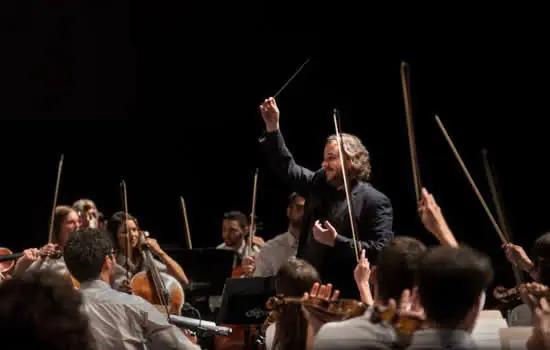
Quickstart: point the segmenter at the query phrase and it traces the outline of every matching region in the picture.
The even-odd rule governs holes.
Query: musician
[[[174,260],[160,247],[155,239],[146,237],[140,244],[140,236],[141,232],[136,218],[128,214],[128,219],[125,226],[124,221],[125,212],[116,212],[110,219],[107,224],[107,231],[113,240],[117,253],[117,264],[112,286],[116,289],[122,289],[129,292],[129,282],[127,276],[126,262],[129,266],[129,273],[130,279],[136,274],[145,270],[143,254],[139,247],[146,246],[157,257],[162,261],[154,260],[159,273],[167,273],[175,278],[185,289],[189,284],[188,278],[179,264]],[[126,229],[130,231],[131,260],[127,262],[126,245],[126,240],[127,234]]]
[[[290,185],[306,196],[306,203],[304,213],[304,226],[301,232],[297,255],[312,263],[320,273],[323,280],[331,282],[335,288],[340,290],[342,297],[360,298],[353,277],[353,271],[357,262],[355,254],[343,180],[338,143],[335,136],[328,137],[324,150],[324,157],[321,169],[314,172],[298,165],[287,148],[279,128],[279,111],[274,98],[268,98],[260,107],[261,114],[265,123],[267,132],[260,142],[271,169]],[[393,220],[393,211],[390,199],[367,182],[371,172],[369,153],[359,139],[353,135],[343,134],[344,157],[351,184],[350,193],[357,229],[359,251],[365,248],[368,259],[375,261],[377,253],[393,238],[392,224]]]
[[[492,268],[490,259],[484,254],[467,247],[436,246],[427,251],[420,261],[417,269],[416,282],[420,302],[424,309],[426,320],[424,328],[416,331],[412,337],[409,349],[475,349],[476,345],[471,334],[484,304],[484,292],[492,281],[494,273]]]
[[[382,306],[388,306],[389,300],[393,299],[399,302],[404,290],[412,290],[415,284],[415,274],[417,263],[426,250],[426,246],[417,239],[406,236],[398,236],[388,243],[378,254],[376,265],[368,274],[374,288],[374,304]],[[313,350],[384,348],[397,341],[396,332],[390,327],[379,323],[373,322],[371,318],[374,310],[371,304],[362,316],[339,322],[330,322],[323,325],[316,334],[313,346]]]
[[[0,284],[0,331],[3,348],[16,347],[23,349],[63,350],[68,349],[91,350],[96,348],[87,317],[81,312],[82,298],[69,282],[54,271],[44,270],[29,273]]]
[[[300,232],[302,228],[305,198],[294,191],[288,198],[287,215],[289,224],[287,232],[278,235],[267,242],[260,252],[255,255],[243,258],[243,269],[248,276],[263,277],[275,276],[280,267],[290,258],[296,255]]]
[[[294,349],[306,349],[308,337],[308,323],[302,312],[300,305],[294,304],[289,304],[281,307],[278,320],[270,325],[266,330],[265,343],[267,350],[275,349],[279,350]],[[318,273],[312,265],[305,261],[291,256],[277,271],[275,277],[275,289],[277,295],[283,295],[286,297],[302,297],[305,293],[310,291],[315,283],[320,282],[320,277]]]
[[[46,269],[54,270],[60,274],[65,275],[67,270],[63,257],[56,259],[47,256],[59,250],[62,252],[71,233],[80,227],[80,221],[77,212],[72,208],[68,206],[59,206],[55,209],[53,221],[53,241],[43,246],[40,250],[43,254],[39,254],[39,250],[35,249],[27,250],[27,254],[25,254],[17,261],[14,273],[14,277],[28,271],[32,271]]]
[[[550,231],[539,237],[535,242],[532,249],[533,260],[531,260],[522,247],[511,243],[504,244],[503,247],[505,251],[506,257],[510,263],[525,271],[536,281],[545,285],[550,285]],[[509,326],[532,326],[533,316],[531,309],[526,304],[521,304],[510,311],[507,318]]]
[[[65,259],[70,272],[81,283],[80,290],[84,298],[84,312],[88,315],[92,332],[100,349],[144,349],[148,348],[165,349],[199,349],[199,347],[191,343],[181,330],[169,323],[166,315],[161,314],[152,304],[140,297],[120,292],[111,288],[117,265],[113,244],[106,232],[101,229],[85,228],[73,233],[65,249]]]
[[[76,210],[80,218],[81,222],[80,226],[84,228],[85,227],[90,227],[94,228],[98,227],[102,227],[103,223],[103,213],[99,212],[96,205],[92,200],[88,199],[79,199],[73,203],[73,209]]]
[[[235,267],[241,265],[242,259],[246,256],[260,251],[262,244],[258,244],[258,241],[253,241],[252,247],[252,251],[248,251],[246,238],[249,233],[249,223],[246,215],[238,211],[230,211],[225,213],[224,212],[222,223],[222,235],[223,243],[219,244],[215,249],[222,249],[234,251],[236,254],[236,258],[233,265]]]
[[[262,245],[266,245],[264,241],[253,240],[252,245],[252,250],[249,251],[246,239],[249,233],[249,223],[246,215],[239,211],[230,211],[225,213],[224,213],[222,221],[222,235],[223,243],[219,244],[216,249],[230,250],[236,253],[233,263],[233,268],[235,269],[241,266],[244,257],[253,254],[257,254],[261,249]],[[211,296],[208,299],[209,309],[215,316],[221,305],[221,296]]]

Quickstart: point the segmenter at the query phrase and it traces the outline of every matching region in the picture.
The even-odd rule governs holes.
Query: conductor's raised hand
[[[267,132],[275,131],[279,129],[279,119],[280,113],[275,100],[272,96],[263,102],[260,106],[260,111],[263,119],[265,123]]]

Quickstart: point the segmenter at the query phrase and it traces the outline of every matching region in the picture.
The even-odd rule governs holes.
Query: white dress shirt
[[[289,258],[296,256],[298,245],[297,241],[293,234],[287,231],[287,232],[278,235],[272,239],[266,242],[265,246],[259,252],[255,254],[255,261],[256,267],[253,276],[256,277],[266,277],[275,276],[282,265],[287,262]]]
[[[141,297],[120,292],[112,289],[104,280],[96,280],[82,283],[80,289],[84,298],[84,311],[88,316],[92,333],[98,350],[123,349],[133,350],[158,349],[201,349],[187,338],[181,330],[168,322],[167,316],[162,314],[151,304]]]
[[[226,245],[225,242],[217,246],[216,249],[230,250],[236,252],[241,260],[246,256],[247,250],[247,242],[243,239],[242,243],[237,249]],[[209,307],[212,312],[217,308],[221,307],[222,296],[210,296],[209,299]],[[252,255],[256,254],[261,250],[257,245],[253,244],[251,249],[253,250]],[[239,266],[236,255],[233,263],[233,267]]]

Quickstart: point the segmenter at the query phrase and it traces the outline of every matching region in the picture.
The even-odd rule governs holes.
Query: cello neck
[[[168,291],[161,276],[155,263],[153,254],[148,247],[142,246],[142,251],[145,265],[147,273],[151,279],[156,294],[161,302],[162,306],[168,307],[170,300]],[[142,241],[145,239],[145,234],[141,233]]]

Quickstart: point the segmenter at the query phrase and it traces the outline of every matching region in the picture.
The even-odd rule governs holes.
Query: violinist
[[[296,256],[300,232],[302,228],[304,211],[305,198],[294,191],[288,198],[287,215],[289,224],[287,232],[280,234],[268,241],[261,251],[255,255],[248,256],[243,259],[243,270],[247,276],[262,277],[266,277],[275,276],[280,267],[290,258]]]
[[[282,306],[278,312],[277,318],[265,331],[265,344],[267,350],[275,349],[279,350],[306,349],[306,345],[308,336],[308,323],[303,313],[299,304],[290,304]],[[275,288],[277,295],[281,294],[287,297],[301,297],[312,289],[313,285],[320,282],[320,276],[314,267],[306,261],[292,257],[285,263],[284,263],[275,275]]]
[[[130,215],[125,226],[124,219],[125,214],[122,212],[116,212],[110,219],[107,224],[107,231],[113,240],[117,253],[117,263],[115,276],[113,280],[113,288],[130,292],[128,278],[132,278],[137,273],[145,270],[144,259],[140,246],[146,246],[161,260],[153,259],[158,271],[162,273],[167,273],[175,278],[181,284],[182,288],[186,288],[189,284],[187,276],[179,264],[174,260],[164,251],[160,247],[155,239],[147,238],[140,244],[140,230],[136,218]],[[126,246],[127,233],[124,231],[126,226],[130,233],[130,239],[132,252],[131,257],[131,261],[127,261]],[[126,270],[126,263],[129,267],[129,271]]]
[[[62,252],[71,233],[80,227],[80,221],[77,212],[69,206],[57,206],[54,213],[53,234],[53,241],[45,245],[39,250],[34,249],[25,251],[28,253],[22,256],[17,262],[15,267],[14,276],[19,275],[28,271],[32,271],[46,269],[50,269],[64,275],[68,272],[64,260],[62,256]]]
[[[534,243],[532,251],[533,260],[530,259],[522,247],[510,243],[503,245],[507,259],[513,264],[517,266],[526,272],[536,281],[544,285],[550,285],[550,231],[539,237]],[[526,304],[522,304],[512,309],[508,314],[507,321],[510,326],[531,326],[533,317],[531,309]]]
[[[84,228],[89,227],[94,228],[103,227],[103,213],[99,212],[96,205],[92,200],[88,199],[80,199],[73,203],[73,209],[76,210],[81,220],[80,227]]]
[[[484,292],[492,281],[494,273],[488,256],[468,247],[457,247],[437,246],[428,250],[418,264],[416,279],[419,300],[424,309],[426,320],[423,329],[417,330],[413,335],[408,349],[473,349],[477,348],[471,333],[484,306]]]
[[[266,134],[260,142],[271,169],[283,180],[301,193],[307,194],[304,212],[304,225],[300,237],[297,256],[308,261],[318,269],[323,281],[329,281],[340,291],[343,298],[359,299],[357,288],[353,280],[353,272],[358,260],[354,252],[354,243],[348,209],[338,143],[335,136],[329,137],[325,145],[321,170],[312,171],[298,165],[287,148],[279,128],[279,111],[274,98],[269,98],[259,107],[266,127]],[[368,182],[371,172],[371,166],[369,153],[358,137],[343,133],[344,154],[343,154],[346,171],[350,180],[350,193],[358,237],[359,251],[365,248],[367,258],[372,261],[376,261],[376,255],[393,237],[393,212],[392,205],[388,197],[376,189]]]
[[[387,307],[391,299],[401,302],[401,298],[404,290],[412,290],[415,283],[415,269],[419,259],[426,252],[426,246],[415,238],[404,236],[398,236],[380,251],[376,265],[372,270],[367,272],[374,287],[374,304],[378,307]],[[371,304],[363,316],[339,322],[330,322],[323,325],[316,334],[313,349],[344,349],[375,348],[385,348],[397,341],[397,336],[393,328],[374,319],[375,306]]]
[[[244,257],[253,254],[257,254],[261,248],[261,242],[253,242],[252,247],[252,251],[248,252],[246,239],[249,228],[249,223],[246,215],[238,211],[230,211],[225,213],[224,213],[222,221],[222,235],[223,243],[219,244],[216,249],[230,250],[235,252],[233,264],[233,269],[237,270],[241,267]],[[208,301],[211,312],[215,315],[221,304],[221,296],[211,296]]]
[[[161,349],[199,349],[199,347],[191,343],[181,330],[169,323],[166,316],[161,313],[151,304],[143,298],[114,290],[110,286],[115,275],[117,266],[115,250],[112,241],[104,230],[100,229],[86,228],[75,232],[70,238],[64,252],[67,265],[71,274],[81,282],[80,289],[84,298],[84,311],[88,316],[91,330],[98,344],[98,349],[144,349],[148,348]]]
[[[236,258],[234,262],[233,267],[240,266],[244,257],[251,254],[259,252],[263,245],[262,242],[257,240],[253,242],[252,252],[247,251],[246,237],[247,237],[249,229],[249,221],[244,213],[237,211],[229,211],[224,214],[222,222],[222,235],[223,243],[219,244],[215,249],[222,249],[234,251],[236,254]]]

